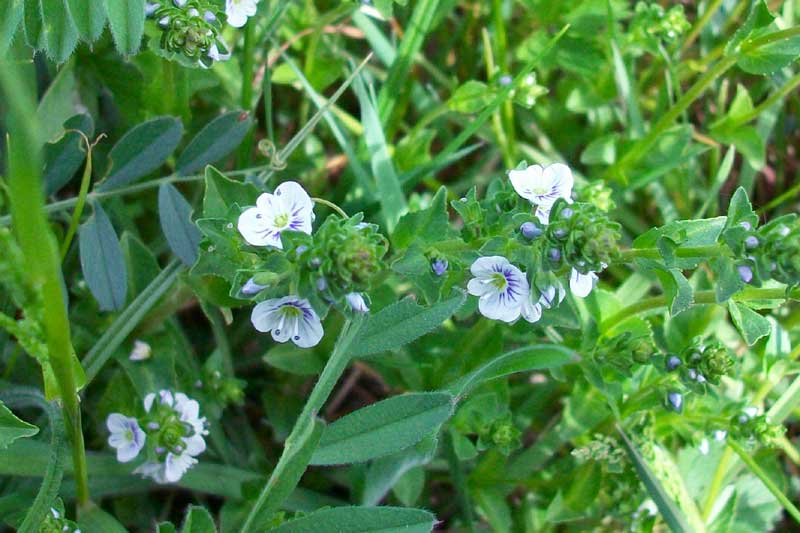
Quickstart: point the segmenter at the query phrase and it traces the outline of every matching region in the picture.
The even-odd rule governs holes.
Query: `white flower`
[[[323,330],[320,319],[308,301],[296,296],[287,296],[282,298],[272,299],[261,302],[255,306],[252,312],[251,320],[255,329],[261,332],[271,332],[273,340],[283,343],[290,339],[299,347],[305,348],[312,347],[319,343],[323,335]]]
[[[220,52],[218,45],[214,42],[209,48],[207,54],[209,58],[215,61],[226,61],[231,58],[231,54],[229,50],[224,53]]]
[[[150,358],[152,353],[151,346],[147,343],[143,341],[139,340],[134,340],[134,346],[129,356],[129,360],[134,361],[141,361],[146,360]]]
[[[239,28],[244,26],[248,18],[256,14],[257,6],[259,0],[226,0],[226,10],[227,21],[231,26]]]
[[[564,299],[566,292],[562,285],[559,282],[558,285],[552,285],[542,290],[538,299],[533,302],[534,292],[531,291],[528,298],[523,301],[521,313],[524,319],[531,323],[537,322],[542,316],[543,309],[549,309],[561,302]]]
[[[363,313],[369,312],[369,308],[362,294],[355,292],[351,292],[345,296],[347,303],[354,312]]]
[[[279,185],[273,194],[267,193],[261,194],[257,200],[256,206],[245,210],[238,219],[238,230],[249,244],[256,246],[272,246],[282,249],[281,232],[285,230],[297,231],[311,234],[313,217],[313,202],[307,193],[298,183],[290,181]]]
[[[524,302],[529,298],[529,285],[525,274],[503,257],[499,256],[490,256],[477,259],[470,268],[474,278],[470,280],[467,287],[469,293],[479,297],[479,310],[485,317],[506,322],[512,322],[520,316]]]
[[[109,445],[116,449],[117,453],[117,460],[122,463],[128,462],[136,458],[145,443],[146,437],[144,432],[140,427],[136,418],[128,417],[118,413],[112,413],[107,418],[106,425],[110,433],[108,440]]]
[[[145,462],[132,471],[134,474],[138,474],[143,477],[152,479],[158,483],[163,484],[167,483],[165,475],[165,468],[163,464],[155,462]]]
[[[537,206],[536,215],[539,220],[546,225],[549,221],[549,214],[553,204],[561,197],[571,203],[571,194],[574,181],[571,171],[568,166],[557,162],[544,168],[539,165],[532,165],[523,170],[511,170],[508,174],[514,188],[518,194]]]
[[[594,272],[590,272],[587,274],[583,274],[573,268],[570,275],[570,289],[573,294],[581,298],[585,298],[590,294],[597,282],[598,277]]]

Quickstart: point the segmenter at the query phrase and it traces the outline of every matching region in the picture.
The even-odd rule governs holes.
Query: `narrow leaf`
[[[197,261],[199,243],[201,238],[201,233],[191,221],[191,206],[173,185],[165,183],[160,186],[158,196],[159,216],[163,232],[171,249],[182,262],[188,266],[192,265]]]
[[[123,253],[114,229],[107,215],[99,204],[94,204],[94,214],[81,227],[79,234],[80,260],[85,280],[93,295],[100,305],[100,309],[106,311],[115,311],[120,309],[124,306],[127,293],[127,273]]]
[[[392,454],[414,445],[435,431],[450,417],[453,407],[453,398],[449,393],[415,393],[392,397],[356,411],[343,417],[327,427],[311,460],[311,464],[324,465],[357,463]]]
[[[432,331],[459,309],[465,300],[465,294],[462,292],[456,296],[426,308],[418,305],[410,300],[406,299],[389,306],[371,316],[361,329],[353,343],[350,357],[363,357],[381,352],[394,350]]]
[[[216,118],[208,124],[194,137],[178,159],[176,167],[179,175],[188,175],[200,170],[209,164],[214,164],[237,148],[253,125],[252,115],[246,112],[238,111],[233,111]]]
[[[391,507],[338,507],[340,508],[325,509],[285,523],[275,529],[273,533],[315,533],[324,532],[371,533],[430,533],[436,521],[435,516],[425,510]]]
[[[106,179],[99,185],[98,190],[105,191],[123,186],[153,171],[161,166],[178,145],[183,133],[183,126],[179,119],[171,117],[160,117],[136,126],[129,131],[114,145],[109,155],[110,161]]]
[[[145,0],[103,0],[114,42],[119,53],[125,55],[135,54],[139,49],[144,31],[145,11]],[[90,0],[96,2],[101,0]]]

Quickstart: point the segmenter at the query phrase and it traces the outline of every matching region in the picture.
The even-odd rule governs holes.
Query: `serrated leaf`
[[[418,305],[412,301],[407,299],[398,302],[383,309],[369,318],[359,331],[350,353],[352,357],[363,357],[386,351],[394,350],[434,330],[444,321],[453,315],[463,304],[466,298],[465,293],[462,292],[456,296],[426,308]]]
[[[400,249],[408,247],[412,242],[429,243],[439,242],[449,237],[454,231],[450,228],[447,207],[447,191],[445,187],[440,187],[430,204],[426,209],[405,214],[399,221],[391,238],[395,248]]]
[[[23,0],[6,0],[0,7],[0,60],[5,57],[13,40],[24,14],[24,7]]]
[[[217,531],[214,521],[209,511],[202,507],[198,506],[190,506],[188,511],[182,528],[180,533],[216,533]]]
[[[101,191],[106,191],[126,185],[133,181],[146,175],[158,168],[177,147],[183,134],[183,126],[179,119],[171,117],[159,117],[138,125],[127,132],[112,148],[109,155],[109,167],[106,178],[97,189]]]
[[[320,465],[346,464],[363,462],[395,453],[414,445],[437,430],[450,416],[453,408],[454,398],[448,393],[434,392],[430,393],[412,393],[393,397],[376,403],[344,416],[326,428],[311,460],[311,464]]]
[[[123,253],[112,224],[105,212],[99,204],[94,204],[94,213],[81,227],[79,231],[79,242],[81,266],[87,284],[92,294],[98,302],[102,311],[115,311],[121,309],[125,303],[127,292],[127,273]]]
[[[670,314],[674,316],[691,307],[694,300],[694,291],[680,269],[676,268],[662,269],[654,269],[662,285],[667,302]]]
[[[761,338],[767,335],[771,332],[771,325],[768,319],[747,306],[743,304],[730,300],[728,303],[728,309],[732,320],[747,344],[752,345]]]
[[[35,49],[39,49],[43,47],[43,39],[42,30],[43,26],[40,0],[24,0],[24,4],[23,25],[26,44]]]
[[[339,507],[328,509],[324,509],[285,523],[275,529],[273,533],[315,533],[324,532],[371,533],[428,533],[432,530],[436,520],[433,514],[423,510],[394,507]]]
[[[78,32],[65,0],[41,0],[43,30],[42,35],[46,54],[58,63],[62,63],[68,59],[76,47],[78,39]]]
[[[711,264],[716,276],[715,296],[717,303],[722,303],[728,300],[734,294],[743,288],[744,284],[733,260],[728,257],[720,257],[714,259]]]
[[[39,430],[36,426],[30,424],[18,418],[0,401],[0,449],[5,449],[17,439],[29,437],[37,434]]]
[[[207,165],[215,163],[236,149],[252,127],[253,122],[252,115],[246,112],[238,111],[232,111],[216,118],[206,125],[191,141],[179,157],[176,165],[177,171],[181,176],[191,174],[203,168]]]
[[[205,192],[203,202],[203,218],[225,218],[228,214],[231,207],[236,204],[242,207],[255,205],[258,196],[260,192],[253,184],[233,180],[227,177],[215,168],[208,166],[205,172]]]
[[[119,53],[125,55],[132,55],[138,52],[144,31],[145,11],[145,0],[101,0],[105,2],[105,7],[112,36],[116,47]]]
[[[95,0],[67,0],[75,25],[82,39],[90,43],[96,41],[102,33],[106,20],[105,5],[103,1]]]
[[[200,230],[191,222],[191,206],[174,186],[168,183],[160,185],[158,196],[159,215],[161,226],[170,247],[175,254],[185,265],[190,266],[197,262],[198,248],[201,237]]]

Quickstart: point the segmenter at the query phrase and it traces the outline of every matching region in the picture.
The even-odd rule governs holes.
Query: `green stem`
[[[254,51],[256,38],[255,37],[256,24],[252,20],[246,24],[244,39],[242,71],[242,80],[240,106],[242,110],[249,112],[252,110],[253,90],[253,84],[255,65],[255,56]],[[237,160],[237,167],[242,167],[249,164],[252,150],[252,145],[254,137],[254,130],[250,130],[245,138],[239,149]]]
[[[286,470],[289,463],[296,455],[305,442],[304,436],[310,433],[317,415],[321,410],[350,361],[350,346],[361,325],[363,317],[359,315],[354,319],[346,321],[336,345],[319,378],[308,398],[305,405],[284,445],[284,449],[279,460],[268,481],[264,486],[246,519],[241,531],[245,533],[254,529],[258,516],[265,510],[269,510],[267,503],[281,481],[282,475]],[[272,506],[276,506],[282,503],[273,501]]]
[[[91,180],[92,170],[92,145],[83,133],[79,132],[86,143],[87,151],[86,163],[82,177],[79,193],[76,200],[76,205],[71,218],[70,224],[61,246],[60,255],[62,263],[68,251],[73,238],[77,230],[86,200]]]
[[[467,481],[461,462],[456,453],[452,437],[449,432],[445,430],[443,436],[445,451],[458,501],[459,506],[461,509],[462,517],[466,525],[466,531],[471,532],[475,532],[474,525],[475,519]]]
[[[798,524],[800,524],[800,512],[784,493],[762,469],[745,449],[733,439],[728,439],[727,442],[729,448],[733,450],[748,467],[762,482],[765,486],[775,497]]]
[[[701,32],[710,21],[714,14],[721,5],[723,0],[712,0],[707,6],[701,17],[697,20],[681,46],[681,51],[682,53],[689,49]]]
[[[675,250],[675,257],[689,258],[698,257],[702,258],[726,256],[730,254],[729,249],[721,245],[716,244],[714,245],[709,245],[690,247],[680,247]],[[620,251],[620,258],[622,262],[630,262],[636,258],[660,259],[662,257],[659,248],[634,248]]]
[[[749,52],[761,47],[783,40],[792,38],[800,35],[800,26],[796,26],[794,27],[769,33],[751,40],[745,41],[741,46],[741,52]]]
[[[316,198],[312,198],[312,201],[319,204],[324,205],[330,208],[336,212],[344,219],[349,219],[347,213],[334,203],[324,199],[314,197]]]
[[[15,234],[26,260],[28,279],[32,286],[40,288],[43,301],[42,323],[45,334],[49,360],[59,390],[66,428],[72,445],[78,507],[83,509],[89,502],[88,478],[75,371],[76,357],[72,346],[69,321],[63,288],[63,279],[56,241],[45,216],[41,156],[43,142],[40,137],[32,96],[13,65],[0,65],[0,85],[4,91],[9,111],[7,153],[9,197]]]
[[[800,84],[800,73],[788,79],[785,83],[762,102],[748,113],[735,118],[731,124],[732,129],[736,127],[749,122],[759,117],[764,112],[797,88]]]

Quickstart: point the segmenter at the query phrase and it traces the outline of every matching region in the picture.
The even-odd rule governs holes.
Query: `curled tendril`
[[[261,139],[257,146],[259,153],[270,160],[268,165],[272,170],[279,171],[286,168],[287,164],[281,153],[273,142],[268,139]]]

